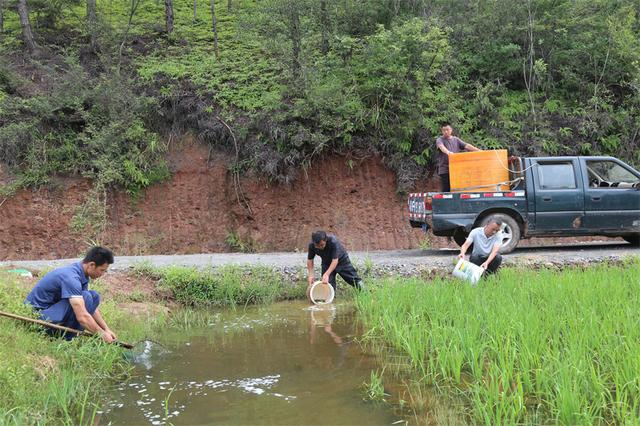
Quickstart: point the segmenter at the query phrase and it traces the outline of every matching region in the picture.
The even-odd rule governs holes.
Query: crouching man
[[[92,247],[82,261],[58,268],[48,273],[39,281],[26,298],[26,302],[39,312],[41,319],[63,326],[80,330],[87,330],[99,336],[107,343],[111,343],[117,339],[115,333],[111,331],[101,315],[99,308],[100,296],[96,291],[87,289],[90,279],[96,279],[102,276],[114,261],[113,253],[108,249],[101,247]],[[72,335],[66,335],[66,339],[76,337]]]
[[[473,249],[469,261],[474,264],[482,267],[487,273],[491,274],[497,271],[501,264],[502,258],[499,253],[502,243],[503,235],[500,231],[503,222],[499,219],[492,219],[483,227],[479,227],[472,230],[460,250],[459,258],[463,259],[469,246],[473,243]]]

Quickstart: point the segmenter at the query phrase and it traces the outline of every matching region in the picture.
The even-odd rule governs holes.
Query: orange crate
[[[451,192],[472,192],[495,191],[499,183],[509,181],[507,150],[487,150],[485,151],[454,153],[449,156],[449,174],[450,178]],[[509,184],[500,185],[500,190],[505,191],[509,190]]]

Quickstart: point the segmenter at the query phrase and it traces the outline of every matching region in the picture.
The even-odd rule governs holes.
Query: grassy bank
[[[105,388],[120,378],[124,379],[131,366],[125,358],[123,349],[102,343],[98,338],[80,338],[70,342],[47,337],[40,328],[0,316],[0,420],[0,424],[90,424],[99,408],[97,403]],[[163,327],[186,328],[210,320],[208,313],[200,308],[245,306],[249,304],[268,303],[285,299],[304,297],[304,286],[287,283],[281,275],[267,268],[242,269],[232,266],[203,271],[191,268],[177,267],[154,269],[141,264],[134,270],[134,277],[127,277],[125,293],[114,294],[109,287],[118,279],[99,280],[91,285],[104,296],[100,308],[106,320],[122,341],[136,342],[146,337],[154,338]],[[0,310],[27,316],[34,315],[22,302],[37,280],[24,280],[12,274],[0,272]],[[179,309],[172,315],[166,315],[163,310],[149,310],[135,315],[125,307],[132,302],[145,304],[169,302],[180,306],[197,308],[201,310]],[[151,281],[144,292],[135,279]]]
[[[213,307],[234,307],[240,305],[260,304],[271,303],[281,300],[304,298],[306,286],[303,282],[293,282],[282,274],[268,267],[260,266],[254,266],[249,268],[232,265],[209,269],[200,269],[193,267],[172,266],[161,268],[155,268],[145,264],[141,264],[134,268],[134,273],[138,275],[148,277],[157,282],[157,287],[182,306]]]
[[[123,356],[124,350],[116,346],[103,344],[99,339],[86,337],[75,339],[71,342],[47,337],[38,327],[2,317],[0,321],[0,406],[0,424],[90,424],[98,408],[96,403],[103,389],[115,378],[125,375],[130,367]],[[102,313],[121,340],[134,342],[146,335],[150,335],[153,328],[166,320],[162,315],[151,318],[131,318],[112,301],[106,300],[101,305]],[[0,310],[33,317],[31,310],[24,306],[23,302],[31,286],[11,274],[0,273]]]
[[[461,282],[439,279],[429,284],[419,279],[382,279],[371,291],[356,297],[357,309],[369,331],[367,336],[406,356],[417,381],[449,390],[451,396],[465,401],[471,421],[488,424],[545,423],[557,422],[562,424],[637,423],[640,416],[640,317],[638,310],[640,298],[640,258],[619,266],[603,265],[586,269],[526,271],[514,269],[502,270],[498,277],[487,279],[475,288]]]

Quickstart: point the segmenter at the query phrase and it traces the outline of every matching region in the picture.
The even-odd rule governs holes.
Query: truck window
[[[541,189],[549,189],[553,190],[558,189],[575,189],[576,187],[575,175],[572,163],[566,162],[568,163],[538,163],[538,167],[537,167],[540,184]]]
[[[586,161],[589,180],[589,186],[593,188],[615,188],[620,189],[640,186],[640,179],[631,172],[616,162],[607,160],[594,160],[592,161]]]

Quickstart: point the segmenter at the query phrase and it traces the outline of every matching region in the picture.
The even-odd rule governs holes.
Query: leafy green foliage
[[[182,304],[189,306],[231,306],[273,302],[278,299],[288,298],[292,296],[299,297],[304,291],[303,286],[295,286],[302,288],[302,292],[294,289],[284,283],[281,276],[270,268],[262,267],[253,267],[248,270],[232,265],[208,271],[201,271],[194,268],[176,267],[169,267],[162,270],[161,285],[170,290],[177,301]]]
[[[123,187],[132,194],[166,177],[168,173],[163,157],[165,147],[156,134],[149,130],[142,118],[149,115],[153,100],[134,93],[129,81],[123,78],[92,79],[76,65],[70,64],[68,70],[62,73],[60,82],[52,88],[51,93],[26,97],[9,96],[0,103],[0,161],[21,169],[24,186],[37,186],[47,183],[50,177],[56,174],[82,175],[93,179],[98,190],[115,186]]]
[[[380,154],[398,173],[399,190],[408,188],[434,164],[434,142],[443,121],[451,122],[460,137],[482,148],[506,148],[518,155],[611,154],[640,165],[640,32],[637,4],[630,0],[526,1],[417,0],[412,2],[276,0],[236,0],[231,8],[217,7],[219,57],[214,56],[209,2],[181,2],[174,2],[175,32],[166,34],[162,25],[163,3],[142,0],[129,25],[131,1],[98,2],[98,50],[87,55],[88,32],[84,3],[76,0],[29,1],[33,16],[37,16],[36,39],[55,55],[79,58],[86,76],[78,78],[73,68],[56,69],[53,87],[34,92],[18,79],[33,67],[51,65],[45,60],[20,66],[8,60],[0,68],[0,158],[25,170],[23,185],[42,185],[54,174],[82,174],[108,184],[121,186],[133,193],[166,176],[159,133],[194,132],[209,143],[235,150],[239,156],[233,170],[252,168],[279,182],[292,182],[299,168],[323,153],[357,150]],[[6,9],[5,32],[0,45],[4,57],[13,58],[20,49],[20,27],[15,11]],[[235,141],[220,123],[222,116],[234,131]]]

